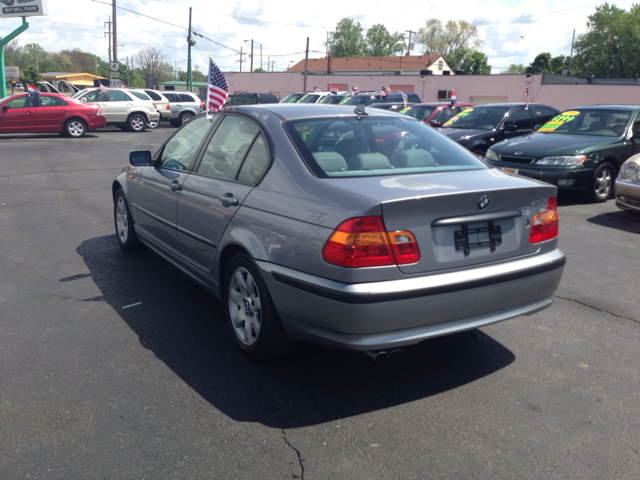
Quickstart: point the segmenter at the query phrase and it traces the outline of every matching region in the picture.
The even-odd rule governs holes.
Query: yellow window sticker
[[[580,115],[580,111],[569,111],[555,117],[550,121],[545,124],[536,131],[541,132],[551,132],[555,130],[562,125],[569,122],[574,120],[576,115]]]

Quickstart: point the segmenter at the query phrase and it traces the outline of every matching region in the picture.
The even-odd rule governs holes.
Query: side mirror
[[[79,101],[85,103],[89,102],[88,101],[87,97],[85,96],[84,96],[80,98]]]
[[[4,111],[8,110],[8,106],[7,105],[3,105],[1,108],[2,111]]]
[[[150,166],[152,163],[151,151],[132,151],[129,156],[130,164],[133,166]]]
[[[436,120],[431,120],[429,123],[429,125],[435,128],[441,127],[442,125],[442,123]]]
[[[508,124],[503,126],[503,130],[506,132],[513,132],[517,131],[517,126],[513,124]]]

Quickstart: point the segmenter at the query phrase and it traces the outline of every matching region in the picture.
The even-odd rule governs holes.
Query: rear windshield
[[[477,106],[479,107],[467,108],[444,123],[443,128],[454,128],[469,129],[490,130],[495,129],[509,110],[509,107],[487,107]]]
[[[284,123],[287,133],[311,171],[321,178],[336,177],[352,177],[392,175],[460,170],[476,170],[488,168],[475,155],[425,124],[408,118],[376,117],[357,118],[333,117],[290,120]]]
[[[572,110],[566,111],[555,117],[538,129],[538,132],[545,133],[579,135],[584,135],[607,136],[613,137],[622,135],[625,131],[631,115],[629,111],[609,109],[581,109],[577,110]]]

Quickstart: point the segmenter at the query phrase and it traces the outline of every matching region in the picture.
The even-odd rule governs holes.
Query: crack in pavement
[[[291,444],[287,438],[285,429],[283,427],[281,430],[283,439],[288,446],[290,448],[296,452],[301,471],[300,479],[304,480],[304,473],[305,473],[304,469],[303,460],[302,460],[300,451],[295,447]],[[280,416],[280,412],[278,412],[279,417]]]
[[[564,300],[573,302],[588,307],[600,312],[609,314],[618,318],[630,321],[636,323],[640,324],[640,320],[638,320],[620,315],[610,311],[599,308],[577,300],[557,295],[554,297]]]

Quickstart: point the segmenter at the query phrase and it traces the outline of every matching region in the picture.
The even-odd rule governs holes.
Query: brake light
[[[557,197],[553,197],[548,200],[547,211],[539,214],[535,215],[532,221],[530,235],[530,243],[537,243],[552,239],[557,237],[559,233],[559,224],[557,208]]]
[[[168,103],[166,106],[166,110],[170,110],[170,106]]]
[[[157,109],[157,106],[155,102],[152,102],[154,109],[158,110]]]
[[[403,231],[386,232],[382,217],[376,216],[369,217],[358,217],[347,220],[339,225],[328,240],[323,250],[323,259],[329,263],[350,268],[409,264],[417,262],[420,257],[419,251],[415,237],[411,232]]]
[[[200,100],[200,109],[203,110],[204,110],[204,104],[202,100]]]

